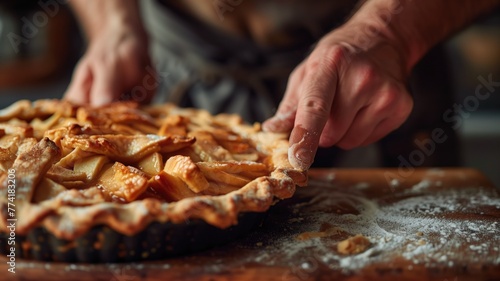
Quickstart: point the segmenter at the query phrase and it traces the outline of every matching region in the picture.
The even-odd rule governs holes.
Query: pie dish
[[[235,114],[212,115],[202,109],[180,108],[170,104],[142,106],[132,102],[119,102],[97,108],[78,106],[59,100],[40,100],[33,102],[22,100],[0,111],[0,249],[8,253],[9,219],[15,219],[16,250],[23,258],[63,261],[105,262],[159,258],[200,249],[206,244],[219,244],[241,232],[248,231],[277,200],[292,197],[296,187],[306,185],[307,172],[293,168],[288,161],[288,135],[262,131],[260,124],[248,124]],[[197,240],[204,240],[197,246]]]

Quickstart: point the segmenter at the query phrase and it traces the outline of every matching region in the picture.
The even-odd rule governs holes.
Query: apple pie
[[[97,108],[78,106],[59,100],[40,100],[33,102],[22,100],[0,111],[0,216],[1,248],[7,247],[9,221],[15,220],[15,232],[25,256],[38,258],[34,253],[47,245],[32,240],[54,240],[58,249],[76,247],[74,260],[80,261],[78,245],[104,248],[115,242],[117,249],[126,249],[117,240],[128,241],[140,233],[158,232],[163,234],[170,229],[195,222],[223,231],[236,227],[241,216],[248,213],[263,213],[277,200],[292,197],[296,187],[306,185],[306,172],[293,168],[287,160],[288,146],[287,135],[261,131],[260,124],[248,124],[235,114],[212,115],[203,110],[177,107],[171,104],[141,106],[132,102],[119,102]],[[166,252],[173,247],[172,243],[162,244],[166,238],[161,236],[152,239],[163,240],[151,248]],[[50,248],[41,259],[59,260],[60,252]],[[106,232],[125,237],[112,239],[106,236]],[[162,231],[156,231],[158,225],[163,225]]]

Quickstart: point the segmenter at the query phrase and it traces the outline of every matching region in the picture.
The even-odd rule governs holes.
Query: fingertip
[[[304,171],[308,170],[312,164],[313,155],[311,151],[306,151],[308,150],[302,149],[296,150],[292,145],[289,149],[288,154],[288,159],[290,163],[294,168],[299,170]]]
[[[109,104],[113,102],[115,98],[115,90],[112,89],[112,87],[107,87],[111,85],[102,85],[101,83],[97,84],[92,88],[92,92],[90,94],[90,105],[94,107],[98,107],[103,106]]]
[[[311,132],[305,129],[299,125],[294,128],[291,133],[290,138],[290,147],[288,151],[288,158],[291,165],[296,168],[302,170],[307,170],[311,166],[314,161],[315,156],[318,146],[319,137],[319,133]]]
[[[92,97],[91,102],[91,106],[96,107],[98,107],[103,106],[112,102],[113,102],[113,95],[108,93],[103,93],[99,94],[93,94]]]
[[[76,105],[83,105],[88,104],[89,100],[88,99],[88,90],[85,85],[75,84],[71,84],[68,88],[62,99]]]
[[[92,80],[92,76],[89,69],[86,66],[86,65],[80,62],[75,69],[69,85],[62,99],[74,104],[81,105],[86,105],[89,101],[89,91],[91,86]]]
[[[112,69],[97,69],[96,74],[96,78],[92,87],[90,94],[90,104],[95,107],[102,106],[111,103],[119,94],[119,83],[117,75]]]
[[[82,105],[86,103],[87,102],[84,95],[82,94],[76,93],[75,90],[70,88],[64,95],[62,98],[62,100],[64,100],[76,105]]]

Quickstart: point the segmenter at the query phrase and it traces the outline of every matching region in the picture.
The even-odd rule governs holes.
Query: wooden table
[[[8,273],[4,259],[0,264],[1,280],[16,280],[109,280],[124,281],[147,280],[422,280],[458,281],[469,280],[500,280],[500,194],[481,173],[470,169],[417,169],[412,171],[372,169],[330,169],[326,170],[311,170],[309,187],[299,189],[293,198],[280,203],[272,208],[266,220],[261,227],[243,238],[228,245],[193,255],[166,260],[151,262],[123,264],[70,264],[17,261],[15,274]],[[370,239],[372,245],[366,251],[355,255],[340,255],[336,250],[337,242],[356,234],[362,234]]]

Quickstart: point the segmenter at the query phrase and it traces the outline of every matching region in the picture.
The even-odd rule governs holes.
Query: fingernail
[[[313,161],[314,155],[314,153],[310,150],[308,150],[303,148],[296,150],[295,151],[292,147],[289,153],[289,160],[292,165],[296,168],[303,170],[308,170]]]
[[[309,169],[313,162],[316,153],[318,133],[314,132],[310,132],[298,124],[293,130],[290,137],[290,143],[291,145],[288,152],[288,156],[290,164],[296,168],[303,170]]]

